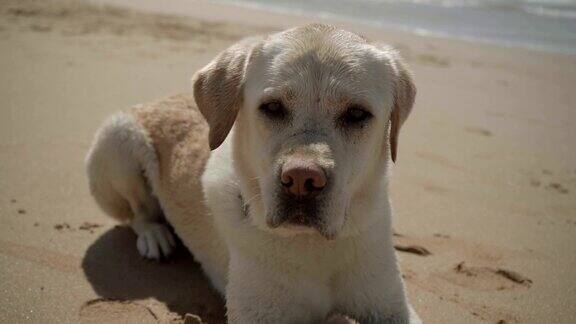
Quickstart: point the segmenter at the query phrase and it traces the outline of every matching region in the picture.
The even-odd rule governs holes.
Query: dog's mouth
[[[270,228],[291,231],[295,233],[314,233],[319,234],[330,240],[335,236],[327,233],[325,221],[323,215],[323,199],[302,200],[284,199],[280,198],[275,208],[269,211],[267,218],[267,223]]]
[[[274,228],[285,224],[290,225],[310,227],[316,227],[320,223],[319,219],[317,206],[309,204],[290,204],[287,206],[285,205],[278,208],[274,216],[270,218],[269,225]]]

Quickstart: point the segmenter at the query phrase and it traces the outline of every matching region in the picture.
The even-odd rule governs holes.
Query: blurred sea
[[[273,11],[288,12],[349,20],[381,27],[399,29],[425,35],[431,35],[494,43],[576,54],[576,0],[211,0],[215,2],[229,3]]]

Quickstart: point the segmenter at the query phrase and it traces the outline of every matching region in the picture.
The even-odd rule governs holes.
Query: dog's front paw
[[[147,223],[141,224],[138,231],[137,248],[140,254],[145,258],[159,260],[163,257],[166,258],[171,255],[176,246],[176,242],[172,234],[166,225],[158,223]]]

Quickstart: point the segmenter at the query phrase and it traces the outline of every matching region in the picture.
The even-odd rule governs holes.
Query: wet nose
[[[291,160],[283,165],[280,179],[281,183],[288,193],[298,198],[309,198],[314,196],[327,186],[327,178],[323,169],[313,162],[302,160]]]

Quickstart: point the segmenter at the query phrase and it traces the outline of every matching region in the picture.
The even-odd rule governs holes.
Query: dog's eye
[[[264,103],[260,105],[259,110],[271,118],[284,118],[287,113],[287,112],[283,105],[280,101],[276,100],[272,100]]]
[[[373,115],[369,112],[359,106],[352,106],[348,108],[348,109],[340,118],[341,122],[345,125],[353,126],[354,125],[358,125],[370,119]]]

